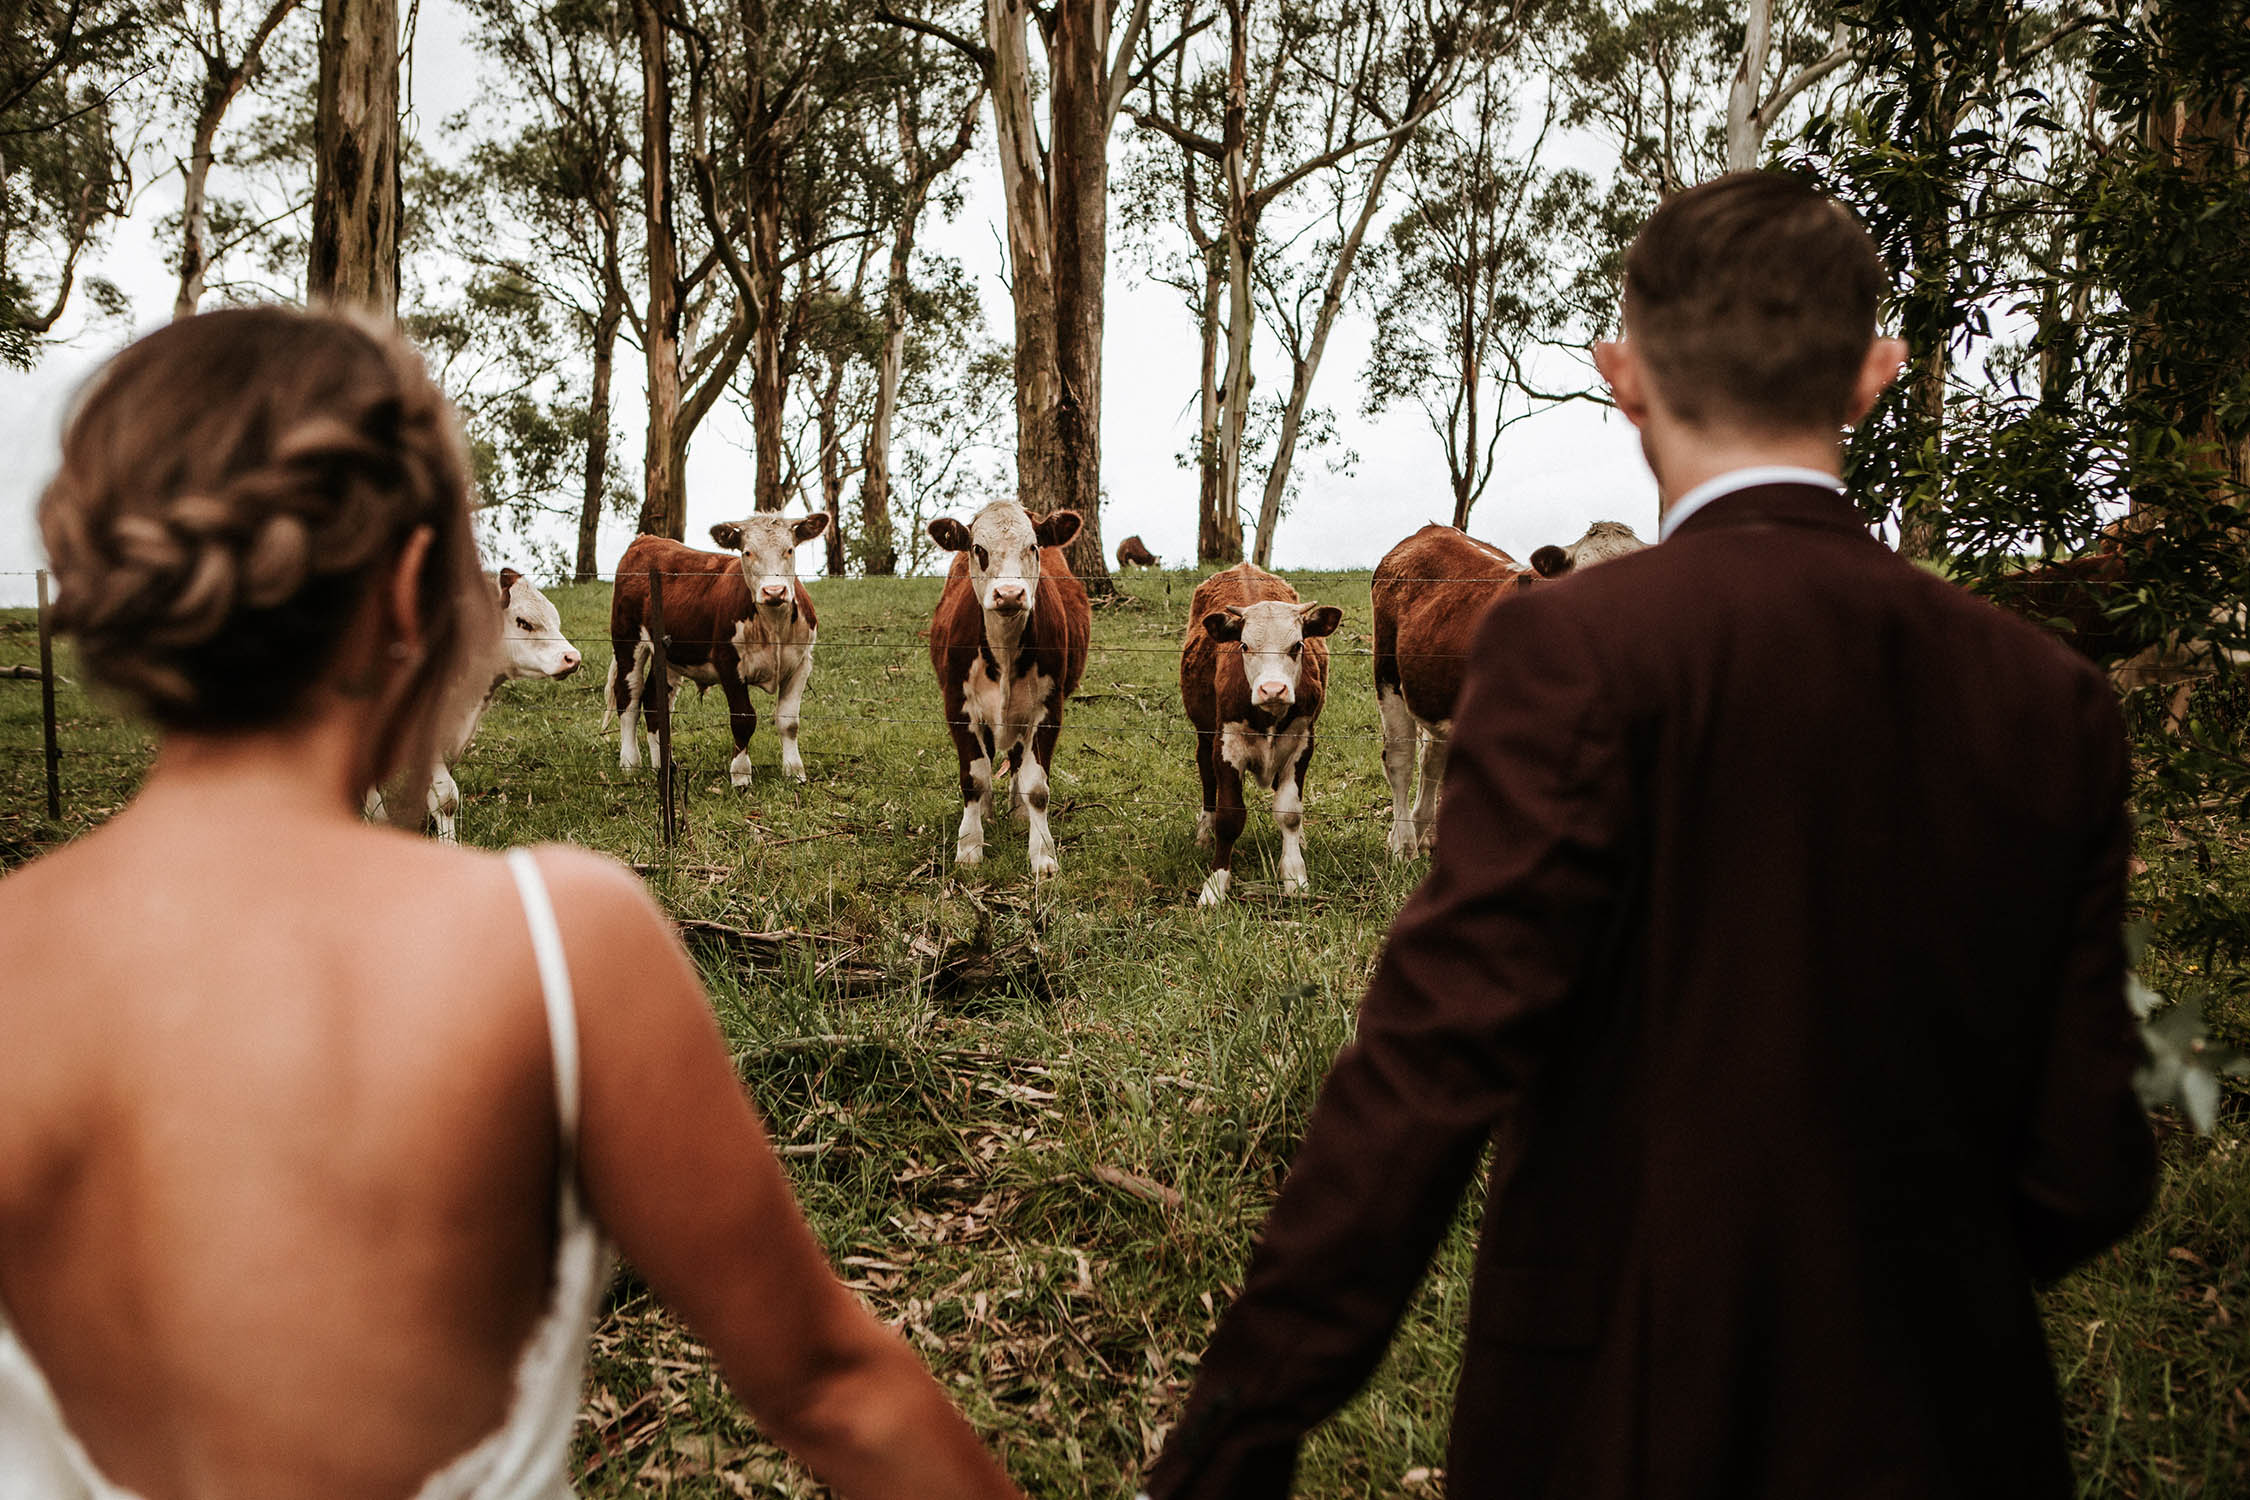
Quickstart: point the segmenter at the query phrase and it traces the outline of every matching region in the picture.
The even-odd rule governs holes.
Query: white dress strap
[[[579,1127],[579,1040],[572,986],[561,935],[543,877],[528,849],[510,849],[505,856],[515,879],[536,958],[549,1030],[559,1122],[564,1145],[574,1154]]]

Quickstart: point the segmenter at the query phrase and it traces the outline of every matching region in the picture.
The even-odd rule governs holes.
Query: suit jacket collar
[[[1807,484],[1783,483],[1754,486],[1718,496],[1681,522],[1672,535],[1676,537],[1740,527],[1796,526],[1855,535],[1871,541],[1865,520],[1849,499],[1826,487]]]

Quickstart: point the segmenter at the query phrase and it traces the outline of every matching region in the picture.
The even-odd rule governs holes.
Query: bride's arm
[[[635,878],[609,861],[579,852],[551,850],[540,855],[565,939],[578,1004],[584,1090],[579,1173],[597,1220],[661,1298],[715,1351],[727,1380],[767,1433],[849,1500],[1014,1497],[1015,1489],[910,1349],[837,1281],[803,1219],[757,1115],[739,1083],[695,972],[670,927]]]

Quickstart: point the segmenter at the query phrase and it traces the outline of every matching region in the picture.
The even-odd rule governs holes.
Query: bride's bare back
[[[549,1304],[563,1151],[546,1004],[523,908],[504,862],[361,822],[362,794],[395,767],[424,768],[451,689],[479,691],[481,578],[466,519],[466,479],[441,401],[396,339],[331,317],[261,308],[174,323],[114,360],[74,415],[40,516],[82,668],[166,731],[142,795],[97,833],[0,879],[0,1353],[10,1325],[93,1467],[148,1500],[305,1496],[404,1500],[509,1414],[519,1356]],[[796,1207],[674,932],[626,869],[559,847],[536,856],[562,935],[581,1061],[575,1180],[598,1225],[707,1344],[764,1428],[846,1496],[1005,1497],[1015,1493],[911,1353],[836,1282]]]

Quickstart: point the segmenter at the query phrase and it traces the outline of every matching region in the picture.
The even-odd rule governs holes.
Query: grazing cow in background
[[[1480,621],[1492,603],[1539,580],[1505,553],[1450,526],[1429,524],[1396,546],[1379,562],[1373,577],[1373,673],[1384,734],[1383,762],[1391,793],[1392,821],[1387,847],[1394,858],[1407,858],[1432,846],[1451,718]],[[1418,740],[1423,740],[1419,796],[1410,807]]]
[[[1160,565],[1160,559],[1147,548],[1139,536],[1135,534],[1121,541],[1116,550],[1116,557],[1120,566],[1133,566],[1154,567]]]
[[[1078,687],[1087,657],[1091,618],[1088,594],[1060,551],[1081,529],[1080,514],[1063,509],[1036,520],[1015,501],[994,501],[965,525],[949,517],[931,521],[927,532],[954,556],[932,620],[929,649],[941,691],[943,713],[957,752],[964,809],[957,837],[956,864],[973,866],[983,859],[993,777],[1004,760],[1011,777],[1011,809],[1029,823],[1029,861],[1034,876],[1054,875],[1060,868],[1048,819],[1049,773],[1067,696]]]
[[[563,635],[558,609],[539,590],[514,569],[502,569],[494,582],[502,621],[496,659],[487,666],[469,669],[494,673],[483,696],[464,707],[461,718],[438,737],[439,759],[432,769],[426,800],[427,813],[441,842],[456,843],[460,793],[449,766],[465,752],[501,684],[510,680],[567,678],[581,664],[582,656]],[[369,793],[369,814],[380,817],[384,811],[379,791]]]
[[[1580,566],[1590,566],[1644,549],[1647,545],[1628,524],[1612,521],[1595,521],[1578,541],[1566,547],[1550,544],[1539,548],[1531,554],[1530,565],[1541,577],[1558,578]]]
[[[1284,893],[1300,893],[1307,885],[1301,838],[1304,777],[1324,696],[1328,657],[1327,638],[1341,622],[1340,608],[1301,601],[1291,585],[1247,562],[1209,577],[1194,592],[1180,666],[1182,700],[1196,731],[1196,759],[1202,787],[1202,810],[1197,823],[1197,842],[1214,849],[1213,866],[1198,898],[1201,905],[1219,904],[1229,892],[1233,849],[1246,821],[1242,784],[1244,773],[1273,793],[1273,815],[1282,835],[1281,884]]]
[[[831,518],[820,511],[795,521],[767,513],[711,527],[711,537],[729,553],[712,554],[654,535],[637,536],[618,565],[611,615],[612,661],[605,698],[604,729],[613,710],[620,722],[620,767],[641,765],[634,719],[645,714],[650,758],[680,680],[720,687],[727,701],[736,752],[728,768],[733,786],[746,788],[752,779],[748,746],[757,722],[748,691],[753,685],[776,695],[775,720],[783,774],[801,782],[807,777],[798,746],[800,710],[818,630],[813,603],[795,571],[795,549],[823,534]],[[667,637],[668,682],[649,684],[653,653],[647,624],[650,570],[663,575],[662,623]]]

